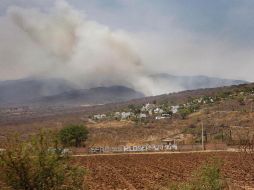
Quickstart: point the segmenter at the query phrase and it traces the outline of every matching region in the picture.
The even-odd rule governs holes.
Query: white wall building
[[[125,119],[129,118],[132,114],[132,112],[122,112],[121,115],[121,119]]]
[[[172,105],[171,110],[173,114],[177,113],[180,106],[178,105],[174,106],[173,107]]]
[[[153,104],[148,103],[142,107],[141,110],[143,112],[150,111],[148,110],[153,110],[155,107],[155,105]]]
[[[165,111],[163,109],[156,107],[158,108],[154,109],[154,113],[157,114],[161,114]]]
[[[98,115],[94,115],[94,119],[97,119],[98,120],[106,118],[106,115],[104,114],[96,114]]]

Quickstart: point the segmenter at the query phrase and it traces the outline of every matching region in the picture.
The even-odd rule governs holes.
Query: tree
[[[60,130],[59,135],[61,142],[66,146],[73,146],[80,147],[85,140],[86,140],[88,135],[88,131],[86,127],[82,125],[69,125]]]
[[[137,115],[141,113],[141,109],[139,105],[130,104],[129,106],[128,104],[128,108],[136,115]]]
[[[80,190],[84,190],[84,177],[85,171],[82,167],[76,166],[72,163],[70,163],[70,157],[62,152],[56,150],[63,150],[55,136],[50,133],[41,132],[41,133],[32,137],[25,141],[19,136],[8,138],[4,146],[5,150],[0,153],[0,181],[4,183],[4,185],[0,186],[0,189],[35,190],[72,190],[76,189]]]
[[[131,104],[129,106],[128,104],[128,109],[131,110],[131,111],[136,109],[135,105]]]
[[[180,115],[182,118],[182,119],[186,119],[186,117],[192,112],[187,108],[180,108],[182,109],[178,109],[180,110],[178,111]]]
[[[172,116],[173,114],[173,113],[170,106],[167,105],[169,104],[163,104],[161,107],[163,111],[164,114],[168,114]]]

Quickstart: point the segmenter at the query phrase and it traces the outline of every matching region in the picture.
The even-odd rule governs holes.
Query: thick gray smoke
[[[1,24],[6,26],[10,34],[1,35],[9,38],[2,41],[6,46],[1,46],[1,61],[7,64],[1,63],[1,69],[6,69],[6,79],[10,73],[15,74],[17,78],[36,76],[45,77],[63,78],[73,82],[83,88],[88,88],[98,86],[123,85],[135,88],[149,94],[149,79],[145,76],[141,59],[131,46],[129,42],[133,39],[124,32],[111,30],[107,27],[96,22],[87,19],[85,15],[77,11],[71,7],[64,1],[59,1],[51,11],[45,13],[35,9],[24,9],[16,7],[9,8],[7,18],[2,19]]]
[[[86,88],[102,86],[121,85],[127,86],[143,92],[148,95],[154,95],[168,92],[185,90],[179,81],[165,80],[152,79],[148,74],[165,73],[177,75],[204,75],[253,81],[253,67],[254,54],[253,45],[241,45],[229,36],[235,32],[229,29],[231,21],[225,21],[219,35],[215,35],[188,30],[180,25],[181,20],[173,17],[164,17],[160,11],[155,15],[153,6],[149,8],[149,3],[143,3],[139,4],[135,1],[122,1],[125,13],[116,9],[108,19],[109,12],[103,13],[103,8],[98,7],[97,16],[109,20],[109,25],[116,28],[126,28],[129,32],[122,30],[113,30],[108,27],[90,19],[81,11],[74,8],[64,1],[58,1],[53,8],[44,10],[14,7],[9,7],[6,15],[0,17],[0,80],[25,78],[29,77],[62,78],[82,88]],[[238,8],[228,12],[230,18],[238,18]],[[137,30],[128,30],[133,24],[132,20],[139,20]],[[117,20],[119,25],[110,24],[110,19],[120,16]],[[198,83],[200,79],[188,78],[191,83]],[[136,14],[129,19],[132,10],[136,10]],[[34,0],[27,0],[26,5]],[[241,25],[239,31],[244,31]],[[46,2],[40,0],[42,4]],[[81,0],[82,4],[87,4]],[[95,20],[104,20],[95,18]]]

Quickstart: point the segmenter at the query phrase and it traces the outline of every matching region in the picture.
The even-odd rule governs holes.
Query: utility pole
[[[202,130],[202,135],[201,140],[202,138],[202,149],[205,150],[204,143],[204,129],[203,122],[201,122]]]

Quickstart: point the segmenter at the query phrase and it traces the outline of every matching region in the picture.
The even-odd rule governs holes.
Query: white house
[[[98,115],[94,115],[94,119],[97,119],[98,120],[106,118],[106,115],[104,114],[96,114]]]
[[[200,98],[196,101],[198,101],[198,103],[202,103],[203,99],[204,98]]]
[[[119,112],[115,112],[114,117],[114,118],[119,119],[121,118],[121,113]]]
[[[142,113],[141,112],[138,116],[138,118],[142,119],[140,118],[146,118],[147,117],[146,114]]]
[[[129,118],[132,114],[132,112],[122,112],[121,115],[121,119],[125,119]]]
[[[160,116],[156,116],[155,119],[158,120],[165,119],[165,117]]]
[[[180,106],[178,105],[174,106],[171,106],[171,110],[173,114],[177,113]]]
[[[163,109],[156,107],[158,108],[154,109],[154,113],[157,114],[161,114],[165,111]]]
[[[155,105],[153,104],[148,103],[142,107],[141,110],[143,112],[145,112],[151,110],[155,108]]]
[[[166,118],[170,118],[170,114],[165,113],[161,115],[162,117]]]
[[[161,116],[156,116],[155,119],[158,120],[169,118],[171,117],[170,114],[161,114]]]

